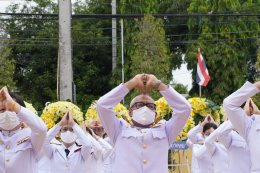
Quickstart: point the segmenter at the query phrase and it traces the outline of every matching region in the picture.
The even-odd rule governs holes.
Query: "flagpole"
[[[199,97],[201,97],[201,85],[199,85]]]
[[[199,97],[201,97],[201,85],[199,85]],[[198,48],[198,52],[200,52],[200,48]]]

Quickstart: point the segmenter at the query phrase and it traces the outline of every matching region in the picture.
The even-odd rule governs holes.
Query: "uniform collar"
[[[20,128],[16,129],[18,130],[8,131],[3,130],[0,132],[4,135],[2,136],[9,137],[10,137],[17,133],[22,129]]]

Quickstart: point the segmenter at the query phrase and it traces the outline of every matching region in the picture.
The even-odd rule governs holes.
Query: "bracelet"
[[[159,79],[154,86],[158,91],[159,86],[163,83],[162,82],[161,79],[160,81]]]

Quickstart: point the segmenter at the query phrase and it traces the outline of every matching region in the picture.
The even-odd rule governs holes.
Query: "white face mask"
[[[156,113],[152,111],[152,110],[145,106],[138,109],[134,110],[133,111],[132,119],[138,123],[142,125],[147,125],[151,124],[155,121],[155,117]]]
[[[8,131],[13,129],[20,124],[20,121],[15,112],[6,111],[1,113],[0,114],[0,128],[4,129],[2,130],[6,130]]]
[[[61,140],[65,143],[69,144],[74,143],[77,139],[77,137],[75,133],[68,131],[66,132],[62,132],[60,135]]]

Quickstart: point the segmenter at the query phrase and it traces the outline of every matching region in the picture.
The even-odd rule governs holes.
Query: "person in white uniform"
[[[231,122],[228,120],[221,124],[214,132],[215,135],[220,143],[223,144],[227,151],[229,163],[228,173],[250,173],[251,164],[250,157],[249,149],[245,141],[237,132],[233,130],[233,126]]]
[[[113,165],[113,173],[168,173],[168,152],[169,148],[183,128],[191,112],[191,107],[188,101],[171,87],[164,84],[153,75],[149,74],[139,74],[129,81],[120,85],[99,99],[97,103],[97,111],[102,124],[114,146],[115,158]],[[156,107],[152,98],[147,93],[153,88],[159,90],[160,92],[165,98],[174,111],[170,120],[157,124],[155,123],[156,113]],[[130,104],[130,113],[132,124],[116,117],[113,108],[115,106],[134,88],[142,90],[144,92],[132,100]]]
[[[10,94],[5,86],[0,91],[0,173],[37,173],[37,160],[43,146],[46,136],[47,132],[47,128],[43,121],[36,115],[32,112],[25,108],[25,104],[21,98],[11,93]],[[20,128],[23,121],[29,128]]]
[[[112,146],[106,141],[103,138],[104,133],[105,133],[103,128],[101,125],[100,121],[96,120],[94,120],[86,127],[84,123],[82,127],[85,132],[85,133],[90,134],[96,141],[99,145],[97,147],[102,149],[98,149],[98,154],[94,151],[96,150],[95,147],[93,147],[91,157],[90,156],[87,162],[87,164],[90,171],[91,169],[91,173],[104,173],[104,160],[107,159],[110,154],[112,150]]]
[[[47,138],[44,145],[44,154],[50,159],[51,163],[51,173],[75,173],[73,172],[82,173],[88,173],[87,164],[87,159],[91,156],[92,146],[92,138],[89,134],[85,134],[78,124],[74,121],[72,116],[70,112],[67,112],[59,123],[52,128],[48,131]],[[54,139],[57,134],[61,140],[61,144],[54,144],[50,142]],[[81,146],[76,143],[77,138],[81,141]]]
[[[216,130],[217,129],[216,127],[212,127],[211,130],[211,132],[209,136],[205,138],[205,145],[210,154],[213,165],[214,173],[228,173],[229,163],[229,161],[227,151],[223,144],[216,141],[218,136]]]
[[[199,124],[193,128],[188,132],[188,139],[189,147],[192,148],[192,173],[212,173],[213,171],[213,165],[210,154],[205,145],[204,146],[205,137],[209,136],[212,131],[212,127],[213,129],[215,128],[216,130],[217,126],[213,123],[213,118],[209,115],[207,115],[203,122]]]
[[[233,126],[244,139],[247,143],[250,151],[251,167],[251,172],[254,173],[260,173],[260,148],[259,150],[260,142],[260,112],[258,108],[255,104],[251,103],[252,107],[252,112],[253,116],[249,117],[244,109],[240,107],[248,99],[258,93],[259,93],[260,87],[260,81],[259,81],[254,84],[247,82],[239,89],[235,92],[226,98],[225,99],[223,103],[224,109],[227,114],[229,119],[231,122]]]

